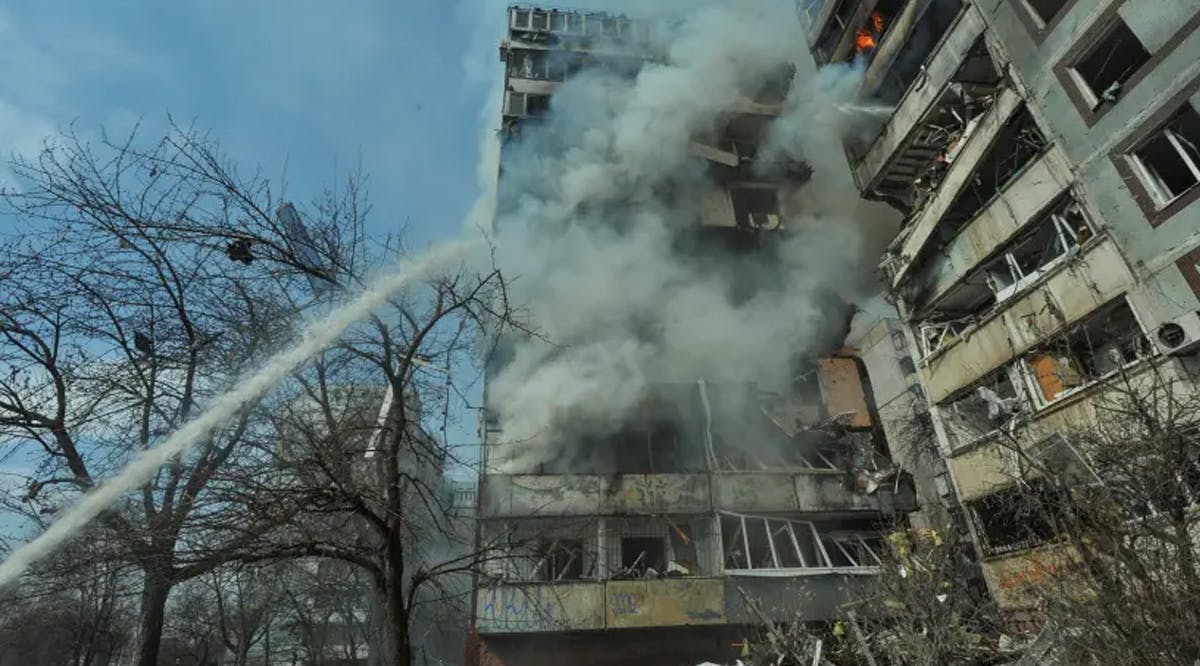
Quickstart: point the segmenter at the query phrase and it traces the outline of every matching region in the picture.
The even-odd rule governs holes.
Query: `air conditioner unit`
[[[1175,355],[1181,355],[1193,353],[1200,350],[1200,312],[1192,312],[1161,324],[1155,333],[1156,344],[1163,353]]]

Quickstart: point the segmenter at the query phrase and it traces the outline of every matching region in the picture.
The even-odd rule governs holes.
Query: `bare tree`
[[[144,146],[135,134],[118,143],[102,137],[92,143],[71,132],[48,144],[39,156],[13,164],[20,188],[3,192],[3,204],[27,232],[5,246],[0,261],[0,441],[15,458],[30,463],[24,486],[6,502],[37,526],[141,450],[150,447],[197,413],[197,406],[226,388],[245,370],[289,338],[316,285],[336,283],[334,275],[358,254],[362,226],[354,205],[327,207],[344,200],[330,196],[313,206],[314,216],[329,215],[307,229],[278,219],[269,183],[257,174],[242,178],[204,135],[177,127],[164,140]],[[167,599],[174,584],[206,574],[235,555],[238,544],[270,529],[295,508],[278,504],[233,514],[214,489],[262,465],[260,439],[273,439],[257,405],[247,405],[231,423],[161,470],[156,478],[99,521],[114,536],[109,554],[138,566],[144,579],[138,635],[138,664],[156,664]],[[196,229],[227,229],[229,233],[196,235]],[[347,191],[355,198],[357,181]]]
[[[1200,660],[1200,640],[1193,628],[1200,619],[1200,581],[1196,562],[1200,524],[1200,400],[1194,380],[1167,359],[1154,358],[1133,369],[1122,369],[1100,386],[1091,400],[1089,422],[1039,440],[1021,429],[1002,434],[1001,441],[1014,466],[1014,486],[992,504],[1010,517],[1007,536],[1027,544],[1048,542],[1060,544],[1015,590],[1033,600],[1046,625],[1053,628],[1057,653],[1068,663],[1176,664]],[[1003,526],[993,524],[981,527],[985,543]]]

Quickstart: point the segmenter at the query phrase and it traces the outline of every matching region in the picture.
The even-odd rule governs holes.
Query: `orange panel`
[[[848,423],[852,428],[868,428],[872,426],[871,416],[868,410],[862,382],[858,367],[853,359],[845,358],[825,358],[818,360],[818,374],[826,408],[831,417],[835,417],[841,414],[851,413]]]

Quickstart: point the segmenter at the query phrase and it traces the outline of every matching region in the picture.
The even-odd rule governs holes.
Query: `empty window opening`
[[[1065,4],[1065,0],[1022,0],[1026,5],[1030,11],[1041,23],[1043,28],[1062,10]]]
[[[536,116],[541,115],[549,111],[550,95],[540,95],[515,92],[507,92],[506,115],[515,117]]]
[[[665,540],[657,537],[623,537],[621,541],[621,555],[622,575],[626,577],[643,577],[664,572],[666,568],[666,557]]]
[[[1200,115],[1191,104],[1185,104],[1180,111],[1128,156],[1135,170],[1157,207],[1162,208],[1193,188],[1200,182]]]
[[[537,548],[538,564],[535,570],[535,580],[549,581],[578,580],[584,578],[584,548],[582,539],[557,539],[540,541]]]
[[[644,427],[632,426],[625,429],[616,436],[617,466],[618,473],[629,474],[648,474],[680,472],[683,466],[681,458],[681,434],[673,424],[663,422]]]
[[[822,534],[812,522],[772,517],[746,515],[722,512],[720,516],[725,569],[742,573],[786,569],[818,569],[872,567],[880,565],[878,553],[883,551],[883,541],[876,532]]]
[[[781,228],[779,197],[776,189],[763,187],[742,187],[730,189],[730,194],[736,226],[740,228],[769,230]]]
[[[817,40],[817,58],[819,62],[827,62],[832,56],[842,35],[845,31],[853,14],[858,7],[858,3],[847,0],[837,0],[838,4],[829,20]]]
[[[926,61],[962,8],[962,0],[944,0],[940,2],[931,3],[924,11],[903,42],[874,95],[881,102],[888,105],[894,105],[901,99],[923,70]],[[969,54],[963,66],[972,62]],[[972,78],[977,81],[982,79]]]
[[[1071,69],[1073,76],[1088,99],[1093,110],[1099,108],[1102,104],[1115,102],[1121,93],[1121,88],[1150,58],[1150,54],[1126,24],[1117,16],[1106,33]]]
[[[1048,483],[1039,477],[1025,484],[1019,484],[968,502],[967,503],[980,534],[984,555],[991,556],[1032,548],[1052,540],[1057,534],[1048,511],[1056,505]]]
[[[1125,366],[1151,354],[1152,348],[1132,310],[1123,298],[1113,304],[1102,308],[1048,344],[1026,355],[1023,367],[1026,382],[1041,404],[1049,404],[1062,398],[1078,389],[1101,379]]]
[[[1004,368],[989,375],[955,398],[939,406],[939,411],[952,449],[963,447],[983,439],[999,429],[1013,423],[1015,418],[1023,409],[1024,402],[1018,390],[1018,384],[1013,381],[1009,369]]]
[[[1025,168],[1045,147],[1047,142],[1028,110],[1022,106],[998,133],[993,143],[979,161],[938,226],[945,243],[967,224]]]

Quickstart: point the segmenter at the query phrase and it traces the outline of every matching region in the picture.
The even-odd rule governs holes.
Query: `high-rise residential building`
[[[1200,337],[1200,59],[1200,3],[1193,0],[803,0],[797,3],[817,62],[854,61],[865,67],[861,95],[893,106],[876,136],[846,145],[854,176],[863,196],[894,205],[906,218],[880,264],[899,315],[885,325],[912,354],[905,362],[908,389],[893,387],[881,399],[885,427],[897,432],[915,416],[929,427],[945,465],[933,478],[942,506],[975,544],[984,579],[1000,606],[1016,615],[1029,603],[1019,591],[1055,537],[1016,512],[1021,502],[1008,501],[1021,476],[1004,442],[1049,451],[1094,420],[1101,388],[1113,377],[1168,377],[1180,391],[1193,391]]]
[[[586,443],[587,456],[552,456],[530,468],[513,467],[509,434],[493,410],[484,418],[482,468],[478,489],[477,530],[479,544],[511,543],[510,551],[494,559],[475,585],[468,664],[660,664],[734,660],[751,627],[768,621],[827,620],[837,606],[869,585],[877,571],[885,526],[917,508],[912,476],[892,464],[862,358],[838,347],[839,335],[825,355],[795,359],[795,380],[787,396],[766,394],[753,383],[674,377],[651,378],[652,388],[623,424],[608,424]],[[507,11],[508,33],[499,53],[505,65],[500,200],[502,217],[510,173],[506,157],[518,151],[562,149],[563,141],[535,140],[564,80],[591,67],[632,74],[655,57],[652,24],[612,14],[513,7]],[[689,149],[692,170],[706,174],[689,199],[702,202],[679,244],[706,252],[753,252],[788,233],[790,192],[806,186],[812,170],[795,162],[764,170],[756,161],[769,124],[779,113],[787,88],[759,85],[725,113],[719,132],[694,136]],[[827,175],[855,192],[848,162],[842,160]],[[489,377],[503,371],[507,358],[499,352],[486,369]],[[581,442],[560,441],[549,445],[579,451]],[[831,318],[848,320],[850,313],[831,308]],[[504,396],[488,395],[492,406]]]

